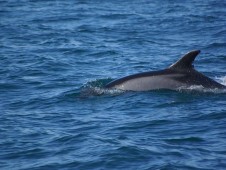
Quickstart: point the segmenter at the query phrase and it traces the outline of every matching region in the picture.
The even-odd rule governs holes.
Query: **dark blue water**
[[[226,1],[203,0],[197,1],[173,1],[169,0],[161,1],[135,0],[128,1],[118,0],[114,1],[106,0],[55,1],[33,0],[0,0],[0,7],[0,169],[7,170],[26,170],[61,169],[65,170],[114,169],[144,170],[159,169],[165,170],[182,169],[226,169],[226,91],[198,89],[189,89],[181,91],[122,92],[111,90],[106,90],[102,87],[108,82],[116,78],[139,72],[166,68],[187,52],[194,49],[199,49],[203,52],[197,57],[195,64],[197,70],[225,85],[226,81]]]

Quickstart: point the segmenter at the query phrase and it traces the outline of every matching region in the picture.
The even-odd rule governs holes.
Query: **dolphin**
[[[200,53],[200,50],[191,51],[182,57],[176,62],[169,67],[163,70],[157,71],[152,71],[135,74],[120,78],[109,83],[104,87],[110,89],[115,89],[133,91],[145,91],[163,89],[176,90],[183,87],[186,88],[193,86],[200,86],[204,88],[213,89],[226,89],[226,86],[223,85],[213,80],[199,72],[194,69],[193,62],[198,54]]]

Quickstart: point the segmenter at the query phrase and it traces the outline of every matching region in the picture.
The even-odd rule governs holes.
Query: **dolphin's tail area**
[[[193,63],[196,57],[200,52],[200,50],[193,50],[195,51],[191,51],[178,60],[176,63],[172,64],[169,68],[176,69],[192,69],[193,67],[192,63]]]

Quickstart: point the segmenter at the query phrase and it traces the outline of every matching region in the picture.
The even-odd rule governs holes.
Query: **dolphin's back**
[[[111,88],[117,85],[125,82],[131,80],[141,77],[149,77],[151,76],[163,74],[164,70],[159,71],[147,72],[139,73],[123,77],[112,81],[105,86],[107,88]]]
[[[194,61],[196,57],[200,52],[199,50],[195,50],[190,52],[185,55],[175,63],[173,64],[168,68],[163,70],[140,73],[124,77],[113,81],[109,83],[104,87],[108,88],[112,88],[124,90],[139,91],[143,91],[161,89],[171,89],[173,90],[183,86],[187,87],[189,86],[196,85],[200,85],[204,87],[205,88],[213,88],[226,89],[226,86],[222,85],[215,81],[200,73],[194,69],[193,62]]]
[[[174,89],[179,87],[183,85],[183,83],[181,82],[177,82],[176,78],[182,77],[183,75],[184,74],[174,72],[173,70],[169,69],[165,69],[165,70],[149,72],[140,73],[124,77],[113,81],[109,83],[104,87],[109,88],[113,88],[123,90],[140,91],[144,91],[160,89]]]

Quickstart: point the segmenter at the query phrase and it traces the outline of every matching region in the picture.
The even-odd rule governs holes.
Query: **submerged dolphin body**
[[[195,70],[192,64],[196,57],[200,52],[199,50],[195,50],[190,52],[185,55],[175,63],[170,66],[170,67],[163,70],[157,71],[145,72],[132,75],[121,78],[113,81],[109,83],[104,87],[109,88],[110,88],[122,90],[139,91],[145,91],[161,89],[166,89],[175,90],[182,87],[199,86],[201,86],[205,88],[213,89],[217,88],[218,89],[226,89],[226,86],[223,85],[218,83]]]

